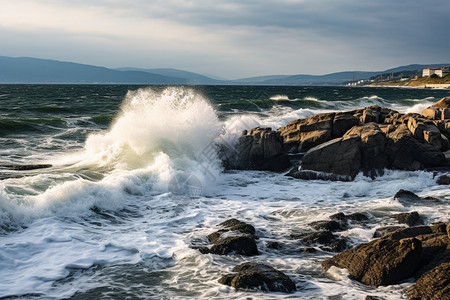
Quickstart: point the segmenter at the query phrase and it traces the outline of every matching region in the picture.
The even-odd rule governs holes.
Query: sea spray
[[[109,129],[89,135],[83,150],[49,161],[56,166],[47,174],[43,173],[21,179],[10,179],[3,182],[1,201],[2,205],[1,209],[3,227],[12,222],[23,223],[27,220],[55,215],[75,216],[90,214],[92,206],[115,211],[124,208],[127,195],[141,195],[147,193],[161,193],[170,192],[178,195],[197,196],[207,193],[212,189],[221,172],[221,165],[215,146],[215,140],[220,135],[222,126],[212,105],[203,97],[192,89],[177,87],[171,87],[160,91],[150,88],[144,88],[128,92],[118,114]],[[69,176],[70,173],[83,174],[88,172],[99,174],[96,180],[90,180],[85,176]],[[22,194],[10,193],[14,186],[20,186],[21,182],[27,185],[27,192],[22,188]]]

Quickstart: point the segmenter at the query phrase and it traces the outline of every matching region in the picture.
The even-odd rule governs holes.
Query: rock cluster
[[[395,284],[414,276],[417,280],[415,284],[407,293],[410,299],[443,299],[450,295],[449,275],[450,259],[450,224],[441,223],[433,226],[425,226],[404,228],[396,230],[381,238],[345,251],[321,263],[326,270],[333,266],[347,269],[352,278],[372,287]]]
[[[417,170],[432,168],[447,167],[450,156],[449,148],[450,128],[450,96],[439,101],[423,111],[422,115],[413,113],[403,114],[390,109],[374,106],[343,112],[320,114],[310,117],[293,121],[275,131],[270,128],[256,128],[243,132],[236,147],[236,154],[233,159],[226,159],[226,166],[230,168],[281,171],[289,167],[288,153],[305,152],[299,169],[295,168],[288,174],[297,178],[308,179],[351,180],[360,172],[372,177],[382,173],[384,169]]]

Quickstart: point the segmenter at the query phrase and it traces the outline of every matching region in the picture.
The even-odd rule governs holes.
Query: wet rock
[[[329,221],[316,221],[309,224],[309,225],[315,229],[320,230],[331,231],[335,231],[344,230],[345,228],[344,224],[342,222],[338,222],[333,220]]]
[[[278,242],[274,241],[267,241],[265,244],[267,248],[274,249],[280,249],[281,247],[281,246]]]
[[[41,169],[53,167],[52,166],[51,164],[28,164],[24,165],[16,164],[1,164],[0,167],[0,169],[5,169],[19,171],[25,171]]]
[[[298,169],[298,167],[296,167],[292,169],[285,175],[288,176],[298,179],[309,180],[317,180],[338,181],[342,181],[347,182],[352,180],[351,176],[339,175],[331,173],[320,172],[311,170],[306,170]]]
[[[250,256],[258,255],[259,253],[256,243],[254,239],[251,235],[241,235],[237,236],[232,236],[218,239],[214,244],[214,245],[209,248],[209,253],[223,255],[232,253],[245,255]]]
[[[358,212],[347,215],[346,217],[351,220],[361,222],[368,221],[369,219],[369,217],[364,213],[363,213]]]
[[[407,293],[407,297],[410,299],[428,299],[433,300],[450,299],[450,262],[447,261],[437,266],[429,271],[419,278],[409,291]]]
[[[282,171],[287,169],[290,165],[288,154],[284,152],[283,145],[283,139],[278,131],[272,131],[271,128],[261,128],[257,127],[248,131],[244,131],[235,148],[231,149],[223,148],[221,152],[222,154],[225,167],[229,169],[252,170]]]
[[[254,233],[255,235],[255,228],[251,225],[233,218],[222,222],[217,226],[223,227],[217,231],[212,233],[207,236],[208,240],[213,244],[210,248],[204,247],[194,247],[192,248],[197,249],[202,253],[207,253],[223,255],[232,253],[250,256],[257,255],[259,254],[256,243]]]
[[[394,195],[394,199],[400,200],[400,199],[416,201],[420,201],[422,198],[410,191],[401,189]]]
[[[437,183],[440,185],[450,185],[450,176],[446,175],[443,175],[438,178]]]
[[[285,274],[266,264],[248,263],[244,263],[237,266],[231,271],[238,273],[226,275],[219,279],[219,283],[231,286],[237,289],[259,289],[265,291],[288,293],[296,291],[295,283]]]
[[[334,252],[338,252],[342,251],[347,248],[347,244],[344,239],[336,237],[331,231],[321,231],[309,233],[295,234],[291,234],[291,238],[295,239],[299,239],[303,242],[308,245],[317,245],[322,249],[328,251]]]
[[[383,300],[385,299],[380,297],[374,296],[369,295],[367,296],[366,296],[365,300]]]
[[[353,278],[372,287],[377,287],[381,285],[387,285],[396,283],[401,280],[411,277],[420,266],[420,261],[422,248],[419,240],[413,238],[409,239],[396,240],[387,238],[383,238],[356,247],[338,254],[332,258],[324,261],[322,264],[326,270],[332,266],[347,269]]]
[[[373,238],[378,238],[386,236],[386,235],[404,227],[398,226],[385,226],[387,227],[383,227],[376,229],[373,235]]]
[[[419,215],[417,211],[412,211],[414,212],[406,213],[401,213],[392,215],[392,217],[400,223],[406,224],[409,226],[417,225],[421,220]]]
[[[340,212],[335,214],[334,214],[329,217],[332,220],[346,221],[347,220],[347,216],[344,213]]]
[[[300,248],[300,252],[307,253],[315,253],[318,251],[315,248],[311,247],[303,247],[305,248]]]
[[[361,152],[360,148],[361,142],[359,137],[352,137],[338,138],[322,144],[309,150],[304,156],[300,167],[305,170],[310,170],[352,177],[352,179],[359,173],[361,166]]]

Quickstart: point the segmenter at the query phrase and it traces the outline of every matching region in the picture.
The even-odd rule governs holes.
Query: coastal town
[[[420,70],[380,74],[367,79],[364,79],[347,83],[348,86],[380,86],[403,87],[430,88],[442,88],[446,89],[450,88],[450,67],[441,67],[437,68],[424,68],[420,73]]]

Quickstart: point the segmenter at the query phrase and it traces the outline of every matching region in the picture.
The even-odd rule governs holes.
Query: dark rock
[[[450,185],[450,176],[446,175],[443,175],[438,178],[437,183],[440,185]]]
[[[274,241],[269,241],[265,243],[267,248],[276,249],[280,249],[281,247],[281,246],[278,242]]]
[[[224,162],[226,168],[231,169],[242,169],[276,171],[282,171],[287,169],[290,165],[289,159],[283,148],[283,140],[279,132],[273,131],[269,128],[261,128],[257,127],[248,131],[244,131],[237,144],[234,149],[222,149],[222,154]]]
[[[366,296],[365,300],[383,300],[385,299],[380,297],[369,295],[367,296]]]
[[[331,173],[320,172],[311,170],[304,170],[300,169],[300,171],[297,166],[296,168],[291,169],[291,171],[285,175],[288,176],[293,177],[297,179],[310,180],[319,180],[338,181],[342,181],[347,182],[352,180],[351,176],[339,175]]]
[[[333,121],[332,139],[333,138],[335,138],[343,136],[346,132],[354,126],[358,125],[359,123],[359,118],[353,115],[352,116],[352,112],[339,112],[335,114]]]
[[[398,221],[400,223],[407,224],[408,226],[412,226],[417,224],[420,223],[420,217],[417,211],[412,211],[414,212],[406,213],[401,213],[392,215],[392,217]]]
[[[378,173],[382,174],[383,169],[388,167],[388,158],[385,150],[386,142],[387,142],[385,133],[383,133],[377,124],[373,123],[366,124],[355,126],[345,133],[344,137],[351,137],[355,136],[360,138],[361,142],[360,146],[361,148],[361,164],[360,168],[364,173],[364,175],[374,177]]]
[[[237,289],[259,289],[265,291],[288,293],[296,291],[296,287],[293,281],[286,275],[270,266],[264,264],[250,263],[244,263],[237,266],[232,271],[238,273],[226,275],[219,279],[219,283],[231,286]]]
[[[364,213],[363,213],[358,212],[347,215],[346,217],[351,220],[361,222],[368,221],[369,219],[369,217]]]
[[[445,164],[446,162],[444,154],[433,146],[427,143],[422,143],[416,139],[408,129],[406,125],[400,125],[396,130],[388,135],[386,147],[386,153],[388,157],[390,168],[404,170],[413,170],[411,171],[419,170],[424,168],[437,167]]]
[[[300,167],[305,170],[310,170],[347,176],[354,178],[358,173],[361,167],[361,149],[360,151],[361,142],[359,137],[349,137],[345,138],[338,138],[322,144],[309,150],[304,156]]]
[[[309,225],[315,229],[319,230],[334,231],[344,230],[345,228],[345,226],[341,223],[343,222],[339,222],[332,220],[330,221],[318,221],[310,223]]]
[[[219,239],[215,242],[213,246],[210,247],[209,252],[213,254],[217,254],[222,255],[233,253],[245,255],[250,256],[258,255],[259,254],[256,243],[251,235],[242,235],[238,236],[232,236],[224,238]]]
[[[305,248],[300,248],[300,252],[307,253],[315,253],[318,251],[315,248],[311,247],[303,247]]]
[[[6,169],[18,171],[25,171],[41,169],[53,167],[52,166],[51,164],[29,164],[25,165],[15,164],[1,164],[0,167],[0,169]]]
[[[342,239],[337,237],[329,231],[318,231],[318,232],[298,234],[291,234],[291,238],[295,239],[299,239],[303,242],[308,245],[318,245],[322,249],[328,251],[334,252],[338,252],[342,251],[347,248],[347,243]]]
[[[410,191],[401,189],[394,195],[394,199],[401,200],[399,199],[404,199],[408,200],[417,201],[419,200],[419,202],[422,198],[418,196],[414,193]]]
[[[409,299],[431,299],[435,300],[450,299],[450,262],[448,261],[442,263],[429,271],[419,278],[413,286],[408,292],[407,295]]]
[[[332,258],[324,261],[322,264],[325,269],[334,266],[347,269],[352,277],[357,280],[370,286],[377,287],[381,285],[387,285],[396,283],[404,279],[411,277],[420,266],[420,261],[422,250],[421,242],[415,238],[409,239],[396,240],[388,238],[383,238],[356,247],[338,254]]]
[[[346,221],[347,220],[347,216],[344,213],[340,212],[335,214],[334,214],[329,217],[332,220]]]
[[[399,229],[387,235],[390,239],[397,240],[410,238],[419,236],[420,235],[430,234],[433,233],[432,228],[429,226],[417,226],[415,227],[408,227]]]
[[[238,231],[242,233],[250,234],[254,235],[255,233],[255,228],[251,225],[241,221],[234,218],[227,220],[219,224],[219,226],[222,226],[226,228],[230,231]]]
[[[385,226],[387,227],[383,227],[376,229],[373,235],[374,238],[378,238],[386,236],[386,235],[404,227],[398,226]]]

